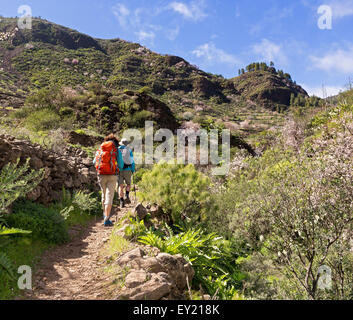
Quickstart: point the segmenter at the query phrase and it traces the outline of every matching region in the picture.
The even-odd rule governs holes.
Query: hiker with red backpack
[[[111,211],[112,209],[115,191],[118,180],[119,170],[120,167],[123,167],[122,160],[122,156],[118,148],[119,143],[118,139],[113,135],[115,134],[110,134],[105,138],[103,143],[99,149],[96,153],[95,158],[93,162],[97,171],[98,181],[102,191],[102,205],[104,213],[104,226],[113,226],[113,224],[110,220]]]

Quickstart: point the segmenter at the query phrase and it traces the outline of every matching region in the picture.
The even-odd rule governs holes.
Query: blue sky
[[[98,38],[120,38],[142,44],[156,52],[164,54],[172,54],[180,56],[204,70],[230,78],[238,74],[238,69],[254,61],[274,61],[277,68],[282,69],[291,74],[293,79],[311,94],[323,96],[323,84],[327,95],[334,94],[346,87],[350,76],[353,82],[353,0],[220,0],[63,0],[59,1],[45,0],[0,0],[0,14],[6,17],[20,15],[17,11],[20,5],[30,5],[33,14]],[[319,21],[329,27],[329,16],[323,14],[331,14],[326,7],[325,12],[317,13],[320,5],[327,5],[331,11],[332,25],[330,29],[319,28]]]

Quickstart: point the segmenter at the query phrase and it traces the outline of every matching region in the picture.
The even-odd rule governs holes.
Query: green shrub
[[[228,222],[223,220],[223,224],[228,225],[236,239],[242,240],[254,250],[259,251],[270,261],[269,268],[274,276],[280,274],[281,289],[284,294],[284,298],[299,299],[347,299],[351,293],[353,268],[351,246],[348,240],[353,228],[352,201],[353,189],[352,180],[353,139],[349,130],[335,129],[330,132],[330,138],[313,140],[308,154],[302,149],[299,154],[279,149],[267,150],[261,158],[249,160],[246,168],[236,173],[234,178],[229,181],[227,190],[219,197],[220,205],[219,217],[228,217]],[[319,268],[327,264],[332,270],[332,286],[330,290],[320,290],[317,285],[319,277]],[[349,121],[353,120],[350,114],[343,122]],[[341,141],[345,141],[344,149]]]
[[[52,245],[50,245],[40,240],[36,240],[28,236],[22,237],[17,235],[10,237],[5,237],[5,240],[0,243],[0,268],[0,300],[10,300],[21,294],[21,290],[19,288],[17,283],[19,275],[17,272],[18,267],[23,265],[34,266],[38,261],[42,253]],[[10,276],[12,272],[13,276]]]
[[[32,107],[24,106],[26,107],[23,107],[10,114],[10,118],[11,117],[18,119],[24,119],[28,117],[29,115],[35,111],[36,110]]]
[[[77,129],[79,130],[75,130],[75,133],[82,135],[85,135],[85,131],[81,129]]]
[[[134,183],[137,184],[141,181],[143,176],[146,172],[150,171],[149,169],[145,168],[139,168],[134,174]]]
[[[13,228],[18,228],[32,231],[32,238],[41,239],[49,243],[57,244],[64,243],[69,240],[68,234],[64,218],[60,213],[52,208],[48,208],[42,205],[29,201],[21,200],[23,201],[16,202],[13,207],[13,213],[6,218],[8,225]]]
[[[210,182],[209,178],[197,171],[193,165],[177,165],[165,163],[161,163],[154,166],[153,170],[144,174],[139,184],[139,195],[143,201],[146,201],[160,205],[165,212],[170,214],[174,223],[179,223],[181,219],[187,218],[192,221],[201,221],[205,213],[214,209],[209,192]]]
[[[109,107],[102,107],[101,110],[102,113],[105,113],[109,112],[110,108],[109,110]]]
[[[92,215],[95,215],[101,212],[102,208],[100,202],[94,194],[89,192],[80,190],[76,191],[72,194],[64,189],[63,188],[61,200],[56,203],[51,205],[51,209],[52,208],[61,214],[64,218],[68,227],[77,224],[84,224],[91,219]]]
[[[136,240],[142,235],[146,234],[147,230],[147,228],[146,228],[143,220],[139,221],[134,219],[135,218],[129,217],[130,223],[126,228],[124,232],[125,232],[125,236],[129,238],[131,240]]]
[[[136,127],[141,128],[139,127],[144,127],[146,121],[150,119],[151,119],[152,113],[152,112],[145,110],[141,110],[143,111],[139,111],[133,114],[129,114],[121,118],[121,122],[127,126],[130,127]]]
[[[29,158],[23,166],[18,167],[19,161],[18,159],[16,163],[9,163],[3,167],[0,173],[0,236],[1,240],[0,247],[1,252],[0,253],[0,299],[3,296],[9,296],[14,292],[10,288],[15,280],[15,261],[8,254],[8,241],[6,241],[9,236],[17,236],[31,233],[31,231],[22,230],[12,226],[9,227],[7,220],[1,216],[5,210],[9,206],[20,197],[24,196],[39,184],[43,177],[43,170],[37,171],[29,171]]]
[[[19,166],[19,158],[16,163],[9,163],[3,167],[0,173],[0,215],[17,199],[24,196],[31,191],[36,188],[43,178],[44,170],[35,171],[33,170],[29,171],[29,158],[23,166]]]
[[[141,94],[150,94],[152,93],[152,89],[150,87],[146,86],[143,87],[137,91]]]
[[[60,126],[60,120],[61,120],[60,116],[50,109],[44,109],[42,110],[36,111],[32,113],[26,118],[24,123],[27,128],[34,131],[45,131],[57,128]]]
[[[5,252],[0,252],[0,279],[2,278],[2,274],[5,272],[7,276],[8,277],[12,280],[15,280],[15,268],[13,262],[8,256]],[[1,241],[5,237],[16,235],[24,235],[29,234],[32,232],[14,228],[8,228],[4,226],[6,223],[4,219],[0,218],[0,239]],[[0,242],[0,249],[3,250],[8,244],[7,240]]]
[[[72,108],[66,107],[64,107],[59,110],[59,114],[62,116],[69,116],[73,114],[74,110]]]

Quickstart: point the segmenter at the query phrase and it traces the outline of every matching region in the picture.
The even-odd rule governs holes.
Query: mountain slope
[[[273,114],[269,111],[287,109],[291,94],[307,96],[306,92],[299,86],[285,78],[267,71],[249,72],[233,79],[228,79],[207,73],[192,65],[180,57],[158,54],[142,46],[119,39],[106,40],[94,38],[41,19],[34,19],[32,23],[33,30],[17,30],[16,19],[4,18],[0,23],[0,107],[19,107],[24,104],[26,96],[32,91],[47,87],[60,86],[73,87],[86,87],[88,83],[95,82],[100,83],[110,90],[122,89],[139,90],[146,87],[153,97],[167,104],[179,121],[193,121],[200,124],[204,119],[210,118],[216,121],[227,122],[230,128],[241,128],[246,133],[267,129],[281,124],[283,116],[279,114]],[[258,113],[270,116],[273,121],[258,124],[257,117]],[[255,121],[256,125],[251,125]]]

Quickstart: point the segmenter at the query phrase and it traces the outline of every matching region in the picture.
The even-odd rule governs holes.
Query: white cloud
[[[155,32],[160,30],[162,26],[154,25],[149,23],[150,12],[148,9],[140,7],[131,10],[125,5],[121,3],[117,3],[112,9],[113,14],[115,15],[120,25],[125,31],[129,31],[134,33],[138,41],[144,42],[146,41],[153,42],[156,36]]]
[[[332,9],[332,11],[333,17],[338,19],[353,15],[353,0],[331,0],[333,1],[329,1],[328,4]]]
[[[135,32],[135,35],[138,37],[139,41],[153,41],[155,37],[155,33],[153,32],[149,32],[142,30],[138,31],[140,32]]]
[[[319,86],[317,87],[309,86],[305,84],[301,84],[302,87],[307,91],[310,96],[314,95],[319,97],[324,98],[336,95],[342,91],[346,90],[342,87],[338,86]]]
[[[328,53],[321,57],[313,56],[309,56],[314,65],[314,67],[328,72],[337,72],[345,74],[352,73],[353,71],[353,46],[352,44],[348,50],[339,49]]]
[[[124,29],[128,28],[129,22],[130,11],[124,4],[118,3],[113,7],[113,13],[116,17],[118,20],[121,27],[126,28]]]
[[[167,8],[168,9],[172,10],[180,14],[185,18],[190,20],[197,21],[204,19],[207,15],[204,11],[204,6],[205,8],[204,1],[202,0],[197,0],[199,1],[194,1],[189,4],[189,5],[182,2],[179,2],[175,1],[169,4]]]
[[[235,17],[238,18],[241,16],[239,7],[237,4],[235,11]]]
[[[264,39],[259,43],[255,44],[252,48],[254,53],[258,55],[261,59],[263,59],[268,62],[272,61],[276,64],[281,64],[283,65],[287,64],[288,60],[285,54],[281,45],[275,43],[268,40],[269,39]]]
[[[235,56],[224,51],[224,50],[218,48],[214,45],[215,44],[211,42],[199,46],[199,47],[192,51],[192,54],[198,58],[203,58],[205,62],[209,65],[214,65],[218,63],[226,64],[234,66],[237,65],[241,64],[240,60]]]

